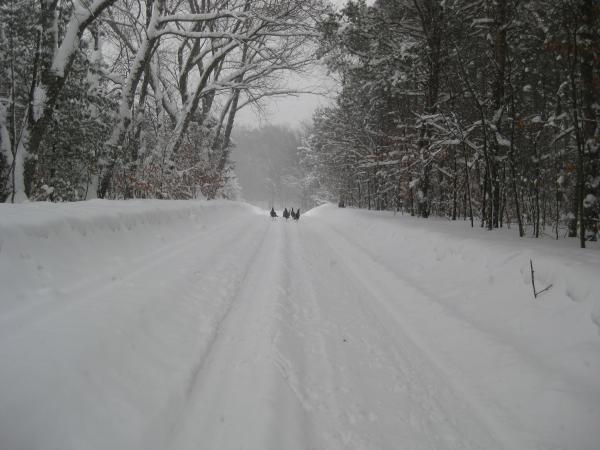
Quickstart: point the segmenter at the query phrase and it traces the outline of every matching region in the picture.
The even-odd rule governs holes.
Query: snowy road
[[[368,244],[366,237],[351,239],[352,229],[326,209],[295,222],[273,221],[246,208],[222,212],[178,230],[177,236],[147,233],[115,257],[111,250],[81,256],[77,263],[61,268],[47,267],[48,255],[23,255],[33,274],[2,280],[13,298],[0,316],[0,449],[36,449],[475,449],[596,448],[599,442],[600,384],[594,375],[599,360],[598,341],[591,341],[580,353],[585,355],[589,371],[566,369],[533,344],[529,347],[493,328],[483,329],[484,322],[445,302],[439,292],[390,258],[404,249],[392,244],[388,253]],[[588,318],[590,332],[584,337],[594,336],[594,325]],[[79,269],[78,281],[71,275]]]
[[[241,275],[229,280],[236,286],[228,302],[230,306],[220,320],[213,339],[199,362],[189,391],[191,399],[174,426],[172,442],[160,445],[189,449],[264,449],[342,448],[373,449],[394,448],[397,444],[410,448],[501,448],[475,413],[459,397],[418,349],[388,316],[368,279],[358,277],[347,262],[348,252],[332,245],[332,232],[307,219],[301,224],[272,222],[254,235],[256,244]]]

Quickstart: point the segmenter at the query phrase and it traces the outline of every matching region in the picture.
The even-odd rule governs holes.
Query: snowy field
[[[575,242],[515,238],[516,231],[471,231],[464,222],[454,223],[324,206],[309,212],[297,223],[270,219],[265,212],[244,204],[229,202],[92,201],[73,204],[0,204],[0,450],[169,449],[253,450],[334,449],[495,449],[518,450],[550,449],[597,450],[600,444],[600,249],[578,250]],[[529,261],[533,259],[538,290],[552,284],[552,289],[533,299]]]

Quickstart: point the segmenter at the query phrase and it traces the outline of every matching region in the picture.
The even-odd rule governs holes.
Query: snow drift
[[[184,245],[187,239],[196,233],[217,227],[255,211],[253,207],[242,203],[219,201],[210,202],[145,200],[117,201],[92,200],[85,202],[59,204],[42,202],[17,205],[7,204],[0,205],[0,270],[3,286],[6,294],[0,303],[0,314],[25,307],[30,303],[47,302],[50,297],[60,298],[61,294],[49,287],[70,285],[74,288],[79,280],[90,281],[100,269],[113,271],[115,277],[132,265],[156,258],[163,249],[176,243]]]
[[[185,401],[198,358],[206,349],[227,306],[224,300],[235,286],[224,281],[238,272],[235,253],[220,261],[216,256],[228,254],[228,245],[248,236],[255,228],[248,226],[248,217],[254,217],[254,207],[234,202],[120,201],[92,201],[69,204],[34,203],[0,206],[0,449],[167,449],[169,429]]]
[[[0,205],[0,448],[12,449],[254,449],[371,449],[404,447],[418,449],[596,449],[600,438],[600,365],[598,248],[579,250],[572,242],[515,238],[514,232],[471,230],[466,223],[416,219],[397,215],[324,206],[303,214],[299,222],[269,219],[267,212],[236,202],[94,201],[80,203]],[[553,286],[534,300],[529,262],[533,261],[538,289]]]
[[[600,253],[597,245],[587,249],[579,249],[575,240],[519,239],[512,230],[496,230],[472,229],[463,221],[425,220],[383,212],[338,209],[329,204],[306,213],[329,227],[340,240],[338,245],[351,247],[351,243],[360,250],[351,260],[368,257],[374,260],[383,276],[376,272],[371,275],[373,284],[390,284],[393,278],[404,281],[410,288],[396,294],[397,300],[388,306],[405,329],[412,330],[423,351],[431,354],[447,378],[453,380],[464,395],[478,398],[476,403],[495,404],[499,415],[512,416],[498,434],[505,435],[507,448],[534,448],[522,445],[533,435],[550,436],[540,448],[596,448],[600,438],[597,429],[600,418],[600,322],[598,312],[600,308]],[[552,285],[549,290],[534,299],[531,282],[530,259],[534,265],[537,290]]]

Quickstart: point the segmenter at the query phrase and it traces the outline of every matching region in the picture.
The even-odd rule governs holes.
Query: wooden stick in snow
[[[536,291],[534,274],[534,270],[532,261],[530,258],[531,275],[533,292],[534,294],[534,298],[537,298],[538,295],[544,292],[549,290],[553,285],[551,284],[549,285],[545,288],[540,291]]]

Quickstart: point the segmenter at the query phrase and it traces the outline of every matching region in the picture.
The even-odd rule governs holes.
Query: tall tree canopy
[[[230,138],[237,110],[264,97],[282,92],[280,73],[300,70],[313,59],[306,45],[319,36],[316,24],[327,7],[319,0],[20,0],[6,0],[0,6],[0,201],[18,201],[26,199],[74,200],[96,196],[109,198],[151,197],[168,198],[216,197],[225,189],[230,169]]]
[[[462,216],[491,229],[514,223],[522,236],[529,230],[537,237],[552,225],[557,238],[562,230],[572,236],[579,235],[581,244],[598,233],[600,210],[599,136],[600,94],[600,8],[593,0],[479,0],[466,2],[458,0],[377,0],[370,6],[362,0],[348,2],[345,8],[322,23],[324,38],[320,54],[343,85],[335,106],[316,112],[313,129],[306,136],[303,150],[313,191],[326,193],[356,206],[383,209],[401,208],[424,218],[432,214],[457,218]]]

